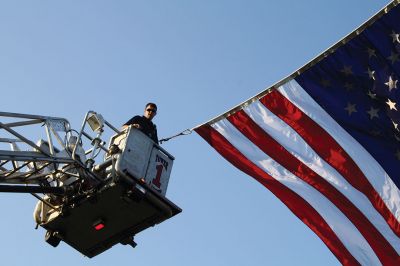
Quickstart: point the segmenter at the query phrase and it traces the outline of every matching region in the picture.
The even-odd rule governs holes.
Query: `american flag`
[[[400,265],[400,96],[400,1],[394,1],[359,28],[301,69],[279,83],[215,119],[196,128],[195,131],[232,164],[258,181],[273,193],[300,219],[317,234],[343,265]]]

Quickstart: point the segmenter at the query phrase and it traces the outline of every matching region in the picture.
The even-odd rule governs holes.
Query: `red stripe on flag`
[[[354,204],[337,189],[307,166],[295,157],[282,146],[274,139],[270,136],[259,126],[242,110],[240,110],[227,118],[241,133],[278,163],[321,193],[333,203],[357,228],[367,241],[376,254],[380,261],[385,265],[393,265],[400,262],[400,258],[392,246],[374,226]]]
[[[396,235],[400,238],[400,223],[386,205],[377,192],[370,183],[358,166],[342,147],[321,127],[281,94],[276,89],[259,100],[268,108],[268,109],[294,129],[314,150],[317,154],[327,162],[334,168],[356,189],[363,193],[369,200],[374,207],[382,216]]]
[[[268,189],[284,203],[295,215],[313,231],[314,231],[343,265],[360,265],[360,264],[347,249],[318,212],[306,201],[298,195],[273,178],[266,173],[249,160],[239,151],[226,140],[220,133],[216,131],[210,126],[206,124],[194,130],[202,137],[218,152],[227,160],[240,170],[253,177]]]

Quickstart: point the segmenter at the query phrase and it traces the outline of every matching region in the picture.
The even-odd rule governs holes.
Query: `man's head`
[[[151,120],[153,119],[157,112],[157,105],[153,103],[148,103],[145,108],[144,112],[144,116],[148,119]]]

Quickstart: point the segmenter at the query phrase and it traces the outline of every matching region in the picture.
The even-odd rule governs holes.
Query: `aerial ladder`
[[[62,241],[90,258],[99,254],[119,243],[136,247],[134,236],[141,231],[158,224],[183,211],[165,196],[173,164],[174,157],[136,128],[130,127],[120,131],[96,112],[88,111],[79,130],[72,129],[67,119],[63,118],[4,112],[0,112],[0,192],[29,193],[38,199],[33,215],[36,224],[46,230],[45,241],[55,247]],[[104,140],[108,134],[109,139],[108,143]]]

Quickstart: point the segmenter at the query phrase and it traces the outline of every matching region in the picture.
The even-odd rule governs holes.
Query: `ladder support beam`
[[[48,193],[61,195],[65,194],[67,190],[66,187],[51,187],[35,186],[31,186],[11,185],[0,185],[0,192],[21,193],[44,193],[42,194]]]

